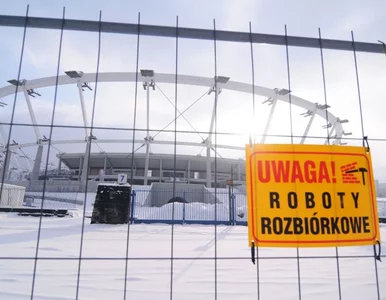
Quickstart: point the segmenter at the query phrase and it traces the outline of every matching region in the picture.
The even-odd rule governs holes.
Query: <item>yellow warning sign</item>
[[[364,245],[375,244],[380,239],[378,215],[371,159],[370,153],[363,147],[320,145],[290,145],[246,145],[246,163],[249,243],[259,246],[276,247],[311,247]]]

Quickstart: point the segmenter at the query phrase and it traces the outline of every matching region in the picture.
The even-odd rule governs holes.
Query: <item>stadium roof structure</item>
[[[0,151],[7,152],[7,160],[4,168],[8,169],[12,149],[21,149],[27,147],[38,147],[32,172],[31,180],[35,180],[39,177],[39,173],[42,160],[43,147],[49,145],[72,144],[86,144],[81,175],[81,181],[87,180],[89,167],[88,162],[97,163],[97,155],[91,152],[91,145],[96,138],[91,133],[85,109],[85,103],[83,93],[85,88],[90,88],[89,82],[132,82],[142,85],[147,92],[147,134],[143,140],[117,139],[98,139],[98,144],[109,143],[132,143],[145,146],[146,150],[143,173],[145,186],[148,184],[148,174],[153,164],[150,149],[150,144],[169,145],[173,144],[197,147],[206,147],[205,165],[207,187],[211,187],[213,170],[211,152],[218,149],[244,150],[244,146],[225,145],[213,144],[212,139],[214,132],[214,107],[207,138],[200,142],[161,140],[155,140],[149,134],[149,108],[150,88],[155,88],[155,83],[162,83],[175,84],[177,79],[178,85],[188,85],[208,88],[208,94],[212,93],[217,100],[220,92],[224,90],[253,94],[265,97],[264,102],[271,106],[262,137],[260,143],[264,143],[267,135],[277,102],[281,101],[307,110],[303,115],[310,118],[302,136],[300,143],[304,143],[307,137],[314,118],[318,116],[326,120],[325,127],[329,131],[325,143],[340,144],[343,136],[350,133],[345,133],[342,124],[349,121],[343,120],[331,113],[329,106],[312,102],[297,96],[287,89],[269,88],[247,83],[233,81],[224,76],[205,77],[177,74],[156,73],[152,70],[141,70],[141,72],[124,72],[86,73],[80,71],[68,70],[65,75],[48,77],[30,80],[9,80],[10,85],[0,88],[0,99],[19,92],[24,94],[35,133],[35,137],[29,141],[21,143],[10,143],[10,138],[0,123],[0,132],[3,142],[3,147],[0,147]],[[36,89],[62,85],[73,85],[78,89],[83,118],[85,139],[50,140],[41,135],[34,111],[29,98],[40,96]],[[71,154],[65,154],[69,156],[62,156],[70,168],[75,167],[76,163],[78,168],[81,155],[77,154],[78,163],[70,160]],[[95,161],[87,159],[89,155],[95,157]],[[202,160],[198,158],[197,165],[201,164]],[[121,160],[123,164],[123,157],[128,154],[122,154]]]

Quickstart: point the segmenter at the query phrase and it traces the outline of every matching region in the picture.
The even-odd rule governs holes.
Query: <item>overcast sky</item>
[[[285,24],[289,35],[317,37],[319,27],[324,38],[351,40],[352,29],[356,40],[369,42],[386,41],[386,3],[382,1],[346,1],[220,1],[75,1],[46,1],[30,2],[29,16],[61,18],[63,5],[66,5],[66,18],[77,19],[98,20],[101,9],[103,21],[136,23],[140,11],[142,24],[150,24],[174,26],[178,14],[179,26],[212,29],[215,18],[217,29],[247,31],[251,21],[253,32],[283,34]],[[344,128],[355,138],[362,138],[361,123],[353,53],[324,50],[324,58],[326,79],[327,101],[333,114],[350,121]],[[374,139],[386,139],[385,102],[384,88],[386,81],[386,60],[384,55],[357,53],[365,134]],[[262,133],[270,107],[261,104],[264,98],[257,97],[257,118],[255,127],[251,129],[252,97],[247,94],[224,91],[220,94],[217,128],[219,132],[235,133],[239,135],[218,135],[217,143],[243,146],[250,131]],[[105,83],[98,85],[94,121],[95,126],[132,128],[133,124],[134,83]],[[21,78],[30,79],[54,76],[57,68],[60,31],[27,29]],[[324,103],[320,49],[291,48],[289,49],[291,89],[293,94],[313,102]],[[59,69],[61,74],[72,69],[93,72],[97,69],[98,34],[66,31],[63,36],[62,54]],[[286,52],[284,47],[264,45],[254,45],[255,84],[269,88],[288,88]],[[136,36],[102,34],[99,72],[134,72],[136,60]],[[183,74],[210,77],[214,77],[214,50],[212,41],[181,40],[179,44],[178,73]],[[230,76],[233,81],[251,83],[251,61],[249,44],[217,42],[217,65],[218,75]],[[149,68],[158,73],[175,73],[175,39],[148,37],[141,37],[140,45],[139,68]],[[17,77],[23,29],[1,27],[0,32],[2,67],[0,80],[5,86],[7,80]],[[161,91],[174,103],[174,85],[159,83],[157,90],[151,93],[151,126],[155,134],[173,119],[174,109]],[[79,102],[75,85],[58,88],[55,124],[66,125],[83,125]],[[177,121],[178,130],[208,132],[214,99],[212,94],[204,97],[184,115],[193,126],[181,118]],[[39,124],[50,124],[53,107],[54,88],[39,89],[42,97],[32,99]],[[281,103],[277,109],[269,134],[289,135],[291,131],[288,105]],[[371,141],[376,178],[386,182],[386,163],[384,157],[385,141]],[[183,110],[205,93],[205,88],[178,86],[178,96],[179,110]],[[60,129],[54,128],[52,140],[84,139],[84,131],[80,129]],[[35,141],[33,128],[14,126],[11,137],[19,143]],[[20,94],[16,102],[14,122],[31,123],[24,98]],[[300,115],[305,109],[293,108],[293,134],[302,135],[308,120]],[[145,91],[138,89],[138,128],[146,128]],[[20,0],[0,9],[1,14],[24,15],[28,1]],[[95,130],[94,134],[99,138],[132,138],[132,131]],[[323,143],[326,132],[322,127],[325,123],[324,119],[316,118],[309,135],[322,137],[307,143]],[[0,121],[9,122],[15,98],[11,96],[2,100],[9,104],[0,110]],[[95,145],[92,151],[131,151],[131,145],[100,145],[101,149]],[[94,91],[85,91],[87,114],[91,122]],[[199,142],[207,135],[178,133],[178,139]],[[59,150],[64,152],[83,151],[84,145],[61,146]],[[222,156],[243,157],[243,152],[218,151]],[[180,149],[181,153],[199,154],[202,149]],[[170,133],[160,133],[156,139],[173,139],[174,135]],[[267,142],[289,142],[288,138],[268,138]],[[172,147],[154,148],[153,152],[171,152]],[[24,148],[27,155],[34,157],[36,148]],[[49,136],[50,128],[41,128],[42,134]],[[359,145],[359,141],[347,140],[348,145]],[[142,140],[146,133],[138,132],[136,137]],[[58,149],[53,149],[51,154],[56,155]],[[50,160],[57,163],[51,155]]]

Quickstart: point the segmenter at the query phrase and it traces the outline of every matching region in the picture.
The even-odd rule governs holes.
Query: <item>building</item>
[[[113,181],[117,179],[117,174],[126,173],[129,180],[131,177],[131,172],[133,169],[133,179],[132,184],[141,185],[149,185],[154,182],[172,182],[175,176],[177,181],[192,184],[203,184],[209,187],[215,187],[215,182],[217,187],[225,187],[228,180],[232,179],[234,184],[245,184],[245,162],[243,159],[215,158],[211,156],[209,160],[206,156],[177,155],[175,160],[174,155],[166,154],[150,154],[148,162],[148,170],[147,174],[145,173],[146,165],[146,153],[136,153],[133,160],[130,154],[120,153],[91,153],[89,157],[89,165],[88,180],[105,181]],[[59,162],[59,175],[64,164],[70,170],[72,174],[71,180],[82,180],[82,173],[86,155],[83,153],[63,153],[57,155]]]

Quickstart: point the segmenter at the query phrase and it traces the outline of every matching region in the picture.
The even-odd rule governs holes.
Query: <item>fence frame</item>
[[[100,13],[98,21],[73,20],[64,18],[64,10],[62,19],[33,17],[29,17],[27,8],[27,16],[10,16],[0,15],[0,26],[17,27],[24,28],[23,44],[18,75],[19,82],[23,55],[26,28],[50,29],[61,30],[61,37],[64,30],[99,32],[99,45],[98,52],[97,75],[99,71],[101,33],[113,33],[137,35],[139,44],[139,36],[150,36],[167,37],[176,39],[176,79],[175,86],[177,86],[177,69],[178,39],[183,38],[203,40],[210,40],[214,42],[214,78],[217,78],[216,41],[225,41],[251,44],[262,43],[286,47],[288,76],[288,90],[291,90],[290,81],[290,72],[288,47],[300,47],[322,49],[349,51],[354,53],[357,82],[358,86],[359,102],[361,102],[360,95],[358,73],[355,52],[386,54],[386,46],[381,43],[366,43],[354,41],[353,33],[351,41],[322,39],[319,32],[319,38],[312,38],[292,36],[287,36],[287,30],[285,26],[285,35],[262,34],[249,32],[237,32],[216,30],[215,20],[213,30],[209,30],[194,28],[178,28],[178,17],[176,27],[160,26],[140,24],[140,17],[137,24],[107,22],[101,21],[102,14]],[[126,299],[126,285],[130,224],[141,222],[145,223],[194,224],[198,222],[216,225],[226,223],[225,225],[245,225],[236,219],[236,196],[231,194],[230,221],[218,221],[216,217],[214,221],[208,220],[186,220],[185,203],[182,220],[135,220],[135,213],[136,208],[135,201],[137,195],[133,191],[131,202],[130,219],[128,223],[124,292],[124,299]],[[76,298],[78,299],[80,277],[83,245],[84,223],[85,215],[83,219],[81,235],[81,243],[79,251],[79,259]],[[37,264],[39,253],[39,245],[41,225],[40,217],[35,259],[31,296],[33,299]],[[172,227],[171,250],[170,295],[173,295],[173,244],[173,227]],[[215,225],[215,257],[214,261],[215,267],[215,291],[217,300],[217,229]],[[302,294],[301,285],[300,266],[299,262],[300,258],[299,251],[297,253],[299,300]],[[377,262],[374,258],[378,300],[380,298]],[[339,258],[338,249],[336,254],[339,290],[339,296],[341,299],[340,288]],[[260,299],[259,275],[259,266],[257,263],[257,295]],[[46,179],[43,185],[43,201],[46,193]],[[6,159],[10,151],[10,141],[8,141]],[[57,72],[59,72],[60,58],[59,54]],[[217,94],[217,80],[215,80],[215,90]],[[253,69],[253,51],[251,51],[252,65]],[[95,86],[94,101],[95,106],[96,90]],[[137,70],[138,66],[138,49],[137,51]],[[257,252],[257,262],[259,262],[259,256]],[[47,173],[48,160],[45,168]],[[91,123],[91,133],[93,128],[93,123]],[[86,182],[85,194],[87,190],[87,180]],[[172,213],[174,217],[174,204]],[[16,85],[16,93],[19,86]],[[214,214],[217,216],[217,209]],[[216,164],[214,170],[216,174]],[[49,147],[51,139],[50,134]],[[51,130],[52,134],[53,123]]]

